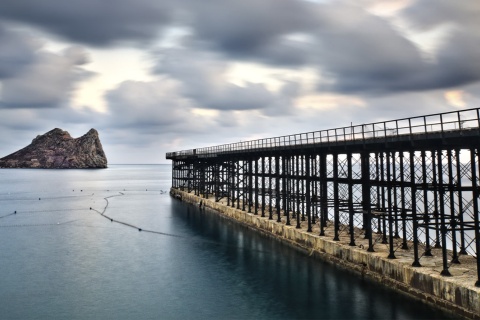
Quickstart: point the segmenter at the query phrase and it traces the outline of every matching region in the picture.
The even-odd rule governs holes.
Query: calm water
[[[179,202],[168,195],[171,181],[169,165],[146,166],[112,165],[107,170],[46,170],[0,169],[0,319],[312,319],[440,319],[446,316],[428,307],[318,261],[313,261],[290,249],[209,213],[199,213],[196,207]],[[106,219],[99,214],[107,206],[105,215],[155,233],[144,232]]]

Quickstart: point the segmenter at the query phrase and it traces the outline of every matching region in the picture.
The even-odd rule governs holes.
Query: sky
[[[0,158],[29,144],[33,138],[54,128],[66,129],[74,138],[83,135],[91,128],[97,129],[110,164],[141,164],[170,163],[164,158],[167,152],[387,120],[480,107],[480,2],[476,0],[354,0],[102,0],[2,0],[0,4]]]

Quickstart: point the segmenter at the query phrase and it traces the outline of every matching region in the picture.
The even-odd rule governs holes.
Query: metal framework
[[[226,199],[227,205],[301,228],[301,221],[306,221],[307,232],[312,232],[312,225],[319,225],[319,236],[326,236],[325,229],[328,224],[334,226],[333,240],[338,241],[341,234],[350,236],[350,245],[355,246],[355,240],[361,235],[368,240],[368,251],[374,251],[377,241],[389,245],[389,258],[394,259],[397,249],[414,251],[412,266],[421,267],[421,257],[432,255],[432,248],[440,249],[443,263],[441,275],[450,276],[449,267],[451,263],[460,263],[463,255],[473,255],[477,262],[477,277],[476,286],[480,286],[480,260],[477,255],[480,250],[479,198],[480,192],[479,170],[480,156],[480,109],[464,110],[325,130],[168,153],[165,158],[173,160],[172,173],[172,187],[207,198]]]

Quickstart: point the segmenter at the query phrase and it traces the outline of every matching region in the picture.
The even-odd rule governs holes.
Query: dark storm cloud
[[[154,39],[160,28],[170,21],[171,10],[164,0],[125,0],[109,1],[87,0],[80,1],[46,0],[39,1],[33,0],[18,0],[14,1],[0,1],[0,18],[29,24],[58,35],[72,41],[97,46],[106,46],[118,41],[132,41],[136,43],[147,41]]]
[[[31,37],[20,33],[9,30],[0,24],[0,80],[2,79],[11,77],[23,70],[23,68],[27,66],[33,62],[35,58],[35,52],[41,45]]]

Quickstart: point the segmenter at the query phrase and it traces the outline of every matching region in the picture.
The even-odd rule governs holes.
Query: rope
[[[74,222],[79,220],[81,219],[74,219],[76,220],[72,220],[60,223],[60,222],[55,223],[39,224],[26,224],[8,225],[0,225],[0,228],[11,228],[26,227],[30,227],[49,226],[57,226],[66,224]]]
[[[13,215],[17,214],[16,213],[16,210],[15,212],[2,216],[0,216],[0,219]]]

